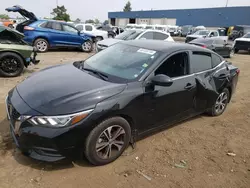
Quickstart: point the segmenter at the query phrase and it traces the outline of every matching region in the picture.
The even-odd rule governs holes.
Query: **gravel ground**
[[[136,188],[153,187],[181,187],[185,188],[198,187],[208,187],[206,188],[225,187],[246,188],[250,187],[250,107],[250,56],[246,54],[237,55],[230,60],[241,69],[240,77],[236,92],[225,113],[219,117],[213,117],[201,116],[197,117],[142,140],[136,143],[136,150],[108,165],[100,167],[94,167],[88,164],[85,160],[73,162],[69,161],[63,161],[59,163],[45,163],[33,160],[22,155],[15,147],[9,135],[4,102],[5,97],[8,91],[30,74],[49,66],[65,63],[69,63],[73,61],[87,58],[89,54],[78,52],[72,52],[64,51],[62,52],[54,51],[43,54],[39,54],[40,64],[36,66],[31,66],[26,70],[22,76],[9,79],[0,77],[0,188],[19,188],[23,187],[28,188],[33,187],[54,188],[58,187],[63,188],[75,187],[102,188],[114,187],[123,188],[132,187]],[[237,156],[230,156],[226,154],[231,152]]]

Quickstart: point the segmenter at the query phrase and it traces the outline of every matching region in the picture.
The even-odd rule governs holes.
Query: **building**
[[[242,7],[223,7],[213,8],[191,9],[164,10],[135,11],[127,12],[109,12],[108,15],[109,21],[112,25],[123,26],[129,23],[144,24],[151,24],[176,25],[180,26],[187,25],[192,25],[194,26],[203,25],[207,27],[226,27],[236,25],[250,25],[250,6],[246,6]]]

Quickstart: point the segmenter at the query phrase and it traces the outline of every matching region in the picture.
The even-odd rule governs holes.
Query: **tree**
[[[9,16],[6,14],[0,14],[0,19],[9,19]]]
[[[100,22],[99,19],[95,19],[94,23],[97,24],[101,23]]]
[[[67,10],[64,6],[63,4],[62,6],[58,6],[55,8],[54,8],[52,13],[51,14],[55,17],[52,19],[59,20],[70,21],[70,16],[71,15],[67,14]]]
[[[125,12],[130,12],[132,10],[130,1],[128,1],[124,7],[123,10]]]
[[[79,19],[78,17],[75,21],[76,23],[80,23],[81,21],[80,17]]]
[[[91,19],[87,20],[86,19],[85,23],[93,23],[91,24],[95,23],[95,21]]]

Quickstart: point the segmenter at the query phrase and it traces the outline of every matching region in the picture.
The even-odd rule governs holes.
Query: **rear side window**
[[[147,32],[143,34],[140,38],[151,39],[153,39],[153,32]]]
[[[92,27],[93,26],[85,25],[85,30],[88,31],[92,31],[93,30]]]
[[[51,29],[52,29],[52,26],[53,22],[47,22],[46,26],[44,27]]]
[[[223,60],[220,56],[213,54],[212,55],[212,66],[213,68],[220,64]]]
[[[207,70],[212,68],[212,60],[211,55],[210,53],[202,52],[193,52],[190,64],[190,67],[191,73],[196,73]]]
[[[52,29],[57,30],[62,30],[62,27],[60,23],[54,22],[52,25]]]
[[[153,35],[154,40],[165,40],[169,37],[167,36],[169,35],[161,33],[157,32],[154,32],[154,37]]]
[[[43,28],[47,28],[47,26],[48,22],[43,22],[45,23],[40,24],[40,27]]]

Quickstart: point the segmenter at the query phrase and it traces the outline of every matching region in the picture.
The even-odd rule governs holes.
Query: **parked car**
[[[193,26],[191,25],[186,25],[182,27],[181,36],[181,37],[185,37],[189,34],[190,34],[191,29],[192,31]]]
[[[246,25],[236,25],[238,26],[233,26],[233,27],[229,35],[229,39],[234,40],[241,37],[250,32],[250,26]]]
[[[138,25],[136,24],[127,24],[125,28],[123,29],[125,30],[136,29],[134,28]]]
[[[143,30],[146,29],[147,25],[147,24],[139,24],[135,26],[134,29],[139,29],[137,30],[141,29]]]
[[[155,30],[158,30],[168,32],[168,26],[166,25],[155,25]]]
[[[78,23],[80,24],[76,24],[75,27],[81,32],[86,33],[84,34],[89,34],[95,36],[96,40],[97,41],[98,41],[108,38],[108,33],[107,31],[99,30],[94,27],[94,25],[90,24],[86,24]]]
[[[30,46],[25,42],[23,40],[24,35],[23,34],[4,26],[0,26],[0,76],[8,77],[12,77],[19,76],[22,72],[24,68],[25,67],[29,67],[30,63],[37,64],[40,62],[39,61],[35,59],[37,54],[35,49],[31,46]]]
[[[101,41],[97,42],[96,49],[97,53],[98,52],[116,43],[126,40],[135,40],[144,39],[163,40],[173,42],[174,42],[173,38],[171,37],[169,33],[164,32],[155,30],[142,30],[138,29],[140,30],[129,30],[117,36],[113,39],[108,39]]]
[[[193,44],[199,46],[209,49],[217,53],[223,57],[229,57],[229,58],[233,56],[234,55],[234,51],[231,45],[228,44],[227,41],[222,39],[218,37],[213,37],[211,38],[199,38],[191,41],[189,44]]]
[[[226,61],[210,50],[187,44],[148,40],[135,40],[133,41],[125,41],[114,45],[98,53],[83,61],[48,68],[32,75],[10,91],[6,100],[6,107],[10,124],[10,131],[15,143],[24,154],[36,159],[50,162],[68,158],[74,159],[85,156],[89,162],[95,165],[105,165],[115,160],[120,156],[130,143],[156,132],[176,123],[206,112],[212,116],[222,115],[235,92],[239,73],[239,69]]]
[[[14,28],[14,22],[11,20],[2,20],[4,21],[0,21],[2,22],[4,26],[11,28]]]
[[[102,25],[95,28],[98,30],[100,30],[108,32],[108,38],[114,38],[117,34],[118,33],[122,32],[122,30],[120,30],[120,27],[118,31],[115,29],[113,28],[117,28],[117,27],[109,25]]]
[[[32,13],[26,10],[19,6],[15,6],[5,9],[10,12],[18,12],[25,17],[29,19],[28,20],[17,25],[16,29],[21,32],[23,32],[25,36],[24,40],[30,44],[35,46],[39,52],[46,52],[49,48],[68,47],[79,48],[86,52],[91,52],[93,48],[93,42],[94,36],[87,34],[82,34],[73,26],[67,23],[59,21],[49,20],[38,20],[36,16]]]
[[[168,26],[168,32],[169,32],[171,36],[178,36],[180,33],[181,32],[177,29],[180,27],[176,26]]]
[[[187,35],[185,42],[187,43],[193,40],[198,38],[213,37],[217,37],[219,36],[219,32],[216,30],[210,30],[212,31],[208,30],[200,30],[191,35]]]
[[[250,54],[250,32],[246,34],[243,37],[235,39],[234,42],[233,46],[235,54],[236,53],[238,53],[240,49],[241,50],[244,50],[249,52]]]
[[[156,26],[154,25],[147,25],[146,24],[145,29],[155,30],[156,28]]]

